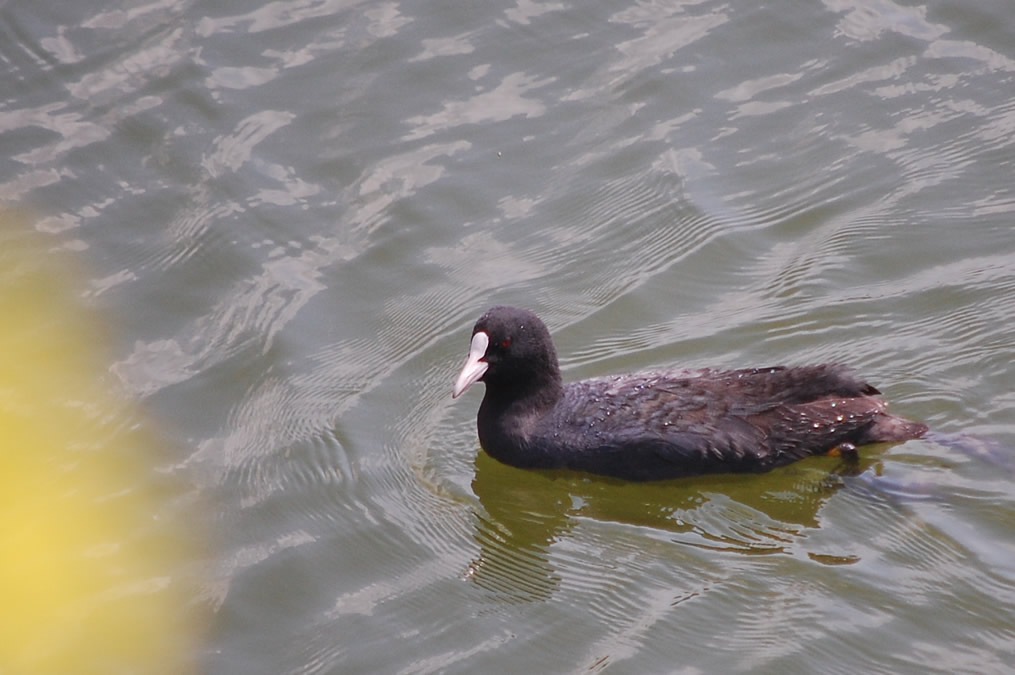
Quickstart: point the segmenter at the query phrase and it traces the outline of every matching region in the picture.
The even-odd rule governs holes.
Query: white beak
[[[455,383],[452,394],[455,399],[482,377],[488,368],[488,363],[481,360],[485,357],[489,342],[489,337],[485,332],[479,331],[473,336],[468,357]]]

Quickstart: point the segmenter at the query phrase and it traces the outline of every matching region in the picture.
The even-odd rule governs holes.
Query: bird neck
[[[563,387],[559,376],[541,384],[520,389],[488,386],[477,418],[480,443],[486,452],[503,463],[524,468],[552,467],[558,463],[547,455],[532,442],[532,435],[539,423],[553,408],[563,395]]]
[[[518,415],[533,413],[541,417],[545,412],[554,407],[563,395],[563,383],[558,369],[548,369],[539,377],[527,372],[523,378],[503,378],[492,381],[488,379],[483,404],[492,413]]]

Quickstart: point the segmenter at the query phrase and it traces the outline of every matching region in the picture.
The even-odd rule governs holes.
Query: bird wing
[[[779,367],[724,371],[707,369],[645,373],[583,380],[565,386],[566,418],[553,421],[557,429],[585,453],[595,453],[617,473],[622,465],[656,478],[661,471],[675,475],[731,470],[761,470],[818,452],[849,439],[884,411],[884,401],[871,395],[878,391],[855,377],[846,367],[829,365],[794,368]]]

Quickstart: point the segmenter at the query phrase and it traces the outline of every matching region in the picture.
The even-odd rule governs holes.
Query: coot
[[[536,315],[524,309],[496,305],[475,323],[469,354],[452,390],[455,398],[479,380],[487,387],[478,415],[478,436],[484,450],[501,462],[521,468],[563,468],[632,480],[656,480],[708,473],[765,471],[801,458],[838,449],[851,454],[857,445],[879,442],[897,442],[916,438],[928,431],[926,425],[890,415],[878,390],[855,376],[849,368],[834,364],[725,370],[712,369],[662,370],[595,378],[564,384],[549,331]]]

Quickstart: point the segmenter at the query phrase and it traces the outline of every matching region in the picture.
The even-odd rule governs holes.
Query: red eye
[[[502,349],[506,349],[510,347],[512,343],[512,339],[509,337],[502,340],[501,339],[500,346]]]

